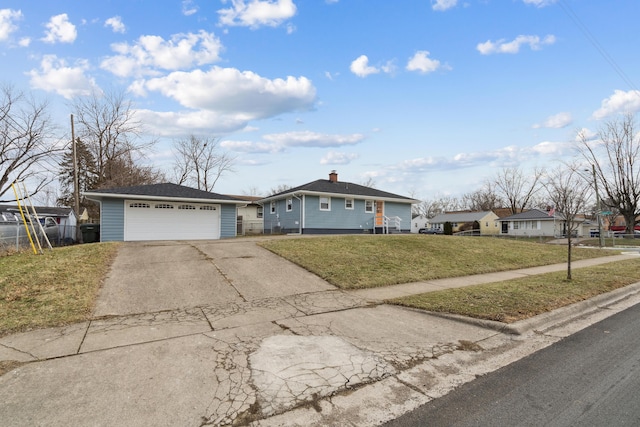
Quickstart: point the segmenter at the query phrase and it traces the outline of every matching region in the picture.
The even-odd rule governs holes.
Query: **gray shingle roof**
[[[527,211],[499,219],[502,221],[508,221],[531,220],[553,220],[554,216],[545,211],[538,209],[532,209]]]
[[[448,213],[437,215],[433,218],[428,221],[433,224],[439,223],[450,222],[460,223],[463,222],[467,222],[480,221],[488,215],[492,213],[491,211],[479,211],[474,212],[468,212],[452,213]]]
[[[71,215],[72,209],[68,207],[54,207],[38,206],[34,206],[35,210],[38,215],[47,216],[54,216],[65,217]],[[0,212],[19,212],[19,209],[17,205],[0,205]],[[29,206],[29,212],[31,209]]]
[[[241,202],[239,199],[229,196],[205,191],[171,183],[163,183],[159,184],[155,184],[113,188],[101,189],[84,193],[89,195],[100,194],[127,195],[136,196],[159,197],[164,197],[180,199],[227,200],[231,202]]]
[[[310,192],[316,193],[337,194],[376,198],[386,198],[403,200],[409,203],[413,202],[412,198],[407,197],[356,184],[342,181],[333,182],[329,180],[320,179],[297,187],[289,189],[267,197],[263,200],[278,198],[286,194]]]

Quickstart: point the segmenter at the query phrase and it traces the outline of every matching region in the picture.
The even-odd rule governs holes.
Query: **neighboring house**
[[[429,218],[424,215],[417,215],[412,218],[411,225],[411,233],[418,233],[420,229],[424,229],[429,228],[430,221]]]
[[[437,215],[429,221],[432,229],[444,230],[444,224],[448,222],[452,225],[452,229],[453,233],[475,230],[479,229],[481,235],[494,235],[499,234],[500,230],[498,221],[499,217],[492,211],[481,211],[479,212],[457,212],[445,213]]]
[[[506,234],[514,236],[529,236],[536,237],[540,236],[559,237],[566,235],[566,227],[565,222],[561,214],[549,212],[538,209],[532,209],[517,214],[506,217],[500,219],[501,225],[501,234]],[[581,217],[575,220],[580,223],[576,232],[577,237],[585,237],[585,229],[590,229],[591,227],[586,228],[581,225],[585,220]]]
[[[603,216],[603,228],[616,232],[624,232],[626,229],[626,221],[622,215],[612,216]],[[640,231],[640,224],[638,224],[640,217],[636,217],[636,224],[633,229]]]
[[[87,198],[100,203],[100,241],[185,240],[214,239],[236,237],[237,206],[247,203],[232,197],[169,183],[157,184],[96,190],[83,193]]]
[[[34,206],[37,215],[40,218],[50,217],[54,219],[58,225],[59,231],[58,236],[59,242],[51,242],[52,244],[73,243],[76,239],[77,218],[72,208],[66,207],[56,207]],[[17,205],[0,205],[0,212],[14,213],[15,214],[20,215],[19,210]],[[32,212],[30,206],[28,212]]]
[[[417,200],[352,183],[339,181],[337,172],[331,171],[328,180],[320,179],[279,193],[265,198],[258,202],[264,206],[264,233],[332,234],[409,232],[411,227],[411,207]]]
[[[246,202],[244,205],[238,205],[237,218],[237,235],[262,234],[264,225],[263,216],[263,206],[256,202],[264,198],[260,196],[238,196],[230,195],[230,196]]]

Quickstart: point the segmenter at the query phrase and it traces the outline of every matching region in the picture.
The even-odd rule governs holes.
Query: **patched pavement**
[[[99,296],[94,320],[61,328],[47,329],[0,338],[0,360],[25,363],[0,377],[0,409],[3,425],[195,426],[204,425],[375,425],[394,418],[476,377],[560,339],[573,329],[546,327],[549,332],[514,335],[476,324],[434,316],[419,311],[381,304],[371,293],[341,291],[295,265],[255,245],[251,240],[211,242],[168,242],[127,244],[122,247]],[[611,312],[597,307],[582,321],[592,321]],[[631,304],[638,290],[619,297],[619,305]]]

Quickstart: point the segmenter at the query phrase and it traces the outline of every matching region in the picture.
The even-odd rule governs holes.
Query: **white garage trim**
[[[125,200],[124,219],[124,241],[162,240],[187,240],[220,239],[220,219],[221,205],[201,203],[142,200]]]

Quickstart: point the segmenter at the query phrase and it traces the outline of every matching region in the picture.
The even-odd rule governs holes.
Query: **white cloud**
[[[567,112],[562,112],[549,117],[542,123],[533,125],[533,128],[547,128],[558,129],[563,128],[571,124],[573,120],[571,113]]]
[[[335,134],[326,134],[307,131],[299,131],[297,132],[290,132],[275,134],[268,134],[263,136],[264,139],[272,142],[284,147],[335,147],[349,145],[354,145],[359,143],[366,137],[362,134],[351,134],[347,135]]]
[[[410,173],[420,173],[434,171],[456,170],[480,166],[515,166],[535,158],[557,158],[571,153],[575,144],[569,142],[553,142],[545,141],[531,147],[508,146],[495,150],[456,154],[450,158],[444,157],[425,157],[406,160],[390,168]]]
[[[123,33],[123,35],[126,31],[126,27],[122,21],[120,16],[115,16],[110,18],[106,20],[104,25],[108,27],[111,27],[112,31],[118,33]]]
[[[279,25],[296,14],[297,9],[292,0],[250,0],[246,2],[243,0],[231,0],[232,7],[224,9],[218,11],[220,24],[230,26],[244,26],[253,28],[257,28],[261,26],[268,26],[275,27]]]
[[[445,11],[456,6],[458,1],[459,0],[435,0],[435,2],[432,1],[432,9],[436,11]]]
[[[229,150],[237,152],[250,153],[276,153],[280,152],[285,148],[273,143],[260,142],[246,141],[231,141],[225,140],[220,143],[221,147]]]
[[[429,58],[430,52],[426,51],[418,51],[414,56],[410,58],[407,64],[406,69],[409,71],[417,71],[423,74],[433,72],[443,67],[439,60]]]
[[[237,131],[243,129],[247,124],[247,118],[240,114],[221,114],[217,112],[204,110],[194,111],[172,112],[160,112],[143,109],[135,111],[137,119],[144,123],[147,130],[154,134],[162,136],[183,136],[191,134],[223,134]]]
[[[20,39],[18,43],[20,47],[27,47],[29,46],[31,42],[31,38],[27,37],[24,37]]]
[[[486,55],[498,53],[504,53],[513,54],[518,53],[522,45],[528,45],[533,50],[537,50],[541,49],[543,45],[550,45],[555,43],[556,39],[554,35],[547,35],[542,41],[539,36],[525,35],[519,35],[513,41],[507,42],[503,39],[499,40],[495,42],[489,41],[483,43],[479,43],[476,48],[481,54]]]
[[[366,55],[362,55],[356,59],[351,63],[350,68],[351,72],[358,76],[363,78],[369,75],[379,73],[381,70],[368,64],[369,59]]]
[[[300,131],[296,132],[291,132],[272,134],[267,134],[263,136],[264,141],[257,142],[247,141],[222,141],[221,146],[232,151],[250,153],[278,153],[292,147],[319,148],[349,146],[357,144],[364,140],[365,136],[361,134],[326,134],[307,131]],[[342,153],[344,158],[348,159],[351,154],[346,154]],[[332,158],[336,159],[340,153],[334,153]]]
[[[186,16],[190,16],[198,12],[198,8],[196,4],[195,6],[192,0],[183,0],[182,3],[182,14]]]
[[[285,79],[267,79],[249,71],[242,72],[233,68],[213,67],[208,71],[195,70],[191,72],[174,72],[166,76],[148,80],[143,84],[146,90],[159,92],[168,97],[172,98],[187,108],[215,111],[224,114],[241,114],[249,120],[276,116],[285,112],[308,110],[312,108],[316,97],[316,90],[311,81],[304,77],[295,78],[290,76]]]
[[[54,43],[58,42],[65,43],[73,43],[77,36],[76,26],[69,22],[67,13],[65,13],[51,17],[49,22],[46,25],[47,30],[45,33],[45,37],[41,39],[47,43]]]
[[[598,133],[590,130],[591,129],[585,128],[581,128],[576,134],[575,141],[580,143],[583,139],[588,141],[595,140],[598,138]]]
[[[67,66],[64,60],[58,58],[54,55],[47,55],[41,60],[40,71],[34,69],[27,73],[30,77],[30,83],[33,88],[40,89],[50,92],[54,92],[68,99],[70,99],[76,96],[88,95],[98,88],[93,79],[86,76],[85,71],[89,69],[87,61],[79,61],[73,66]]]
[[[121,43],[112,44],[111,49],[118,54],[107,58],[101,63],[101,67],[120,77],[124,77],[148,75],[158,75],[157,69],[174,70],[189,68],[215,62],[220,59],[219,54],[223,48],[221,42],[214,34],[201,31],[196,34],[192,33],[173,35],[170,40],[165,40],[159,36],[146,35],[139,37],[135,44]]]
[[[23,17],[21,10],[4,9],[0,9],[0,41],[8,40],[12,32],[16,31],[18,28],[15,22],[19,20]]]
[[[540,8],[548,6],[557,2],[557,0],[523,0],[524,3],[527,4],[533,5]]]
[[[348,164],[359,157],[356,153],[349,153],[330,151],[320,160],[320,164],[327,165],[343,165]]]
[[[631,90],[627,92],[620,90],[615,90],[613,95],[603,100],[600,108],[593,113],[592,117],[597,120],[602,119],[615,114],[628,112],[632,113],[640,111],[640,91],[636,90]]]

